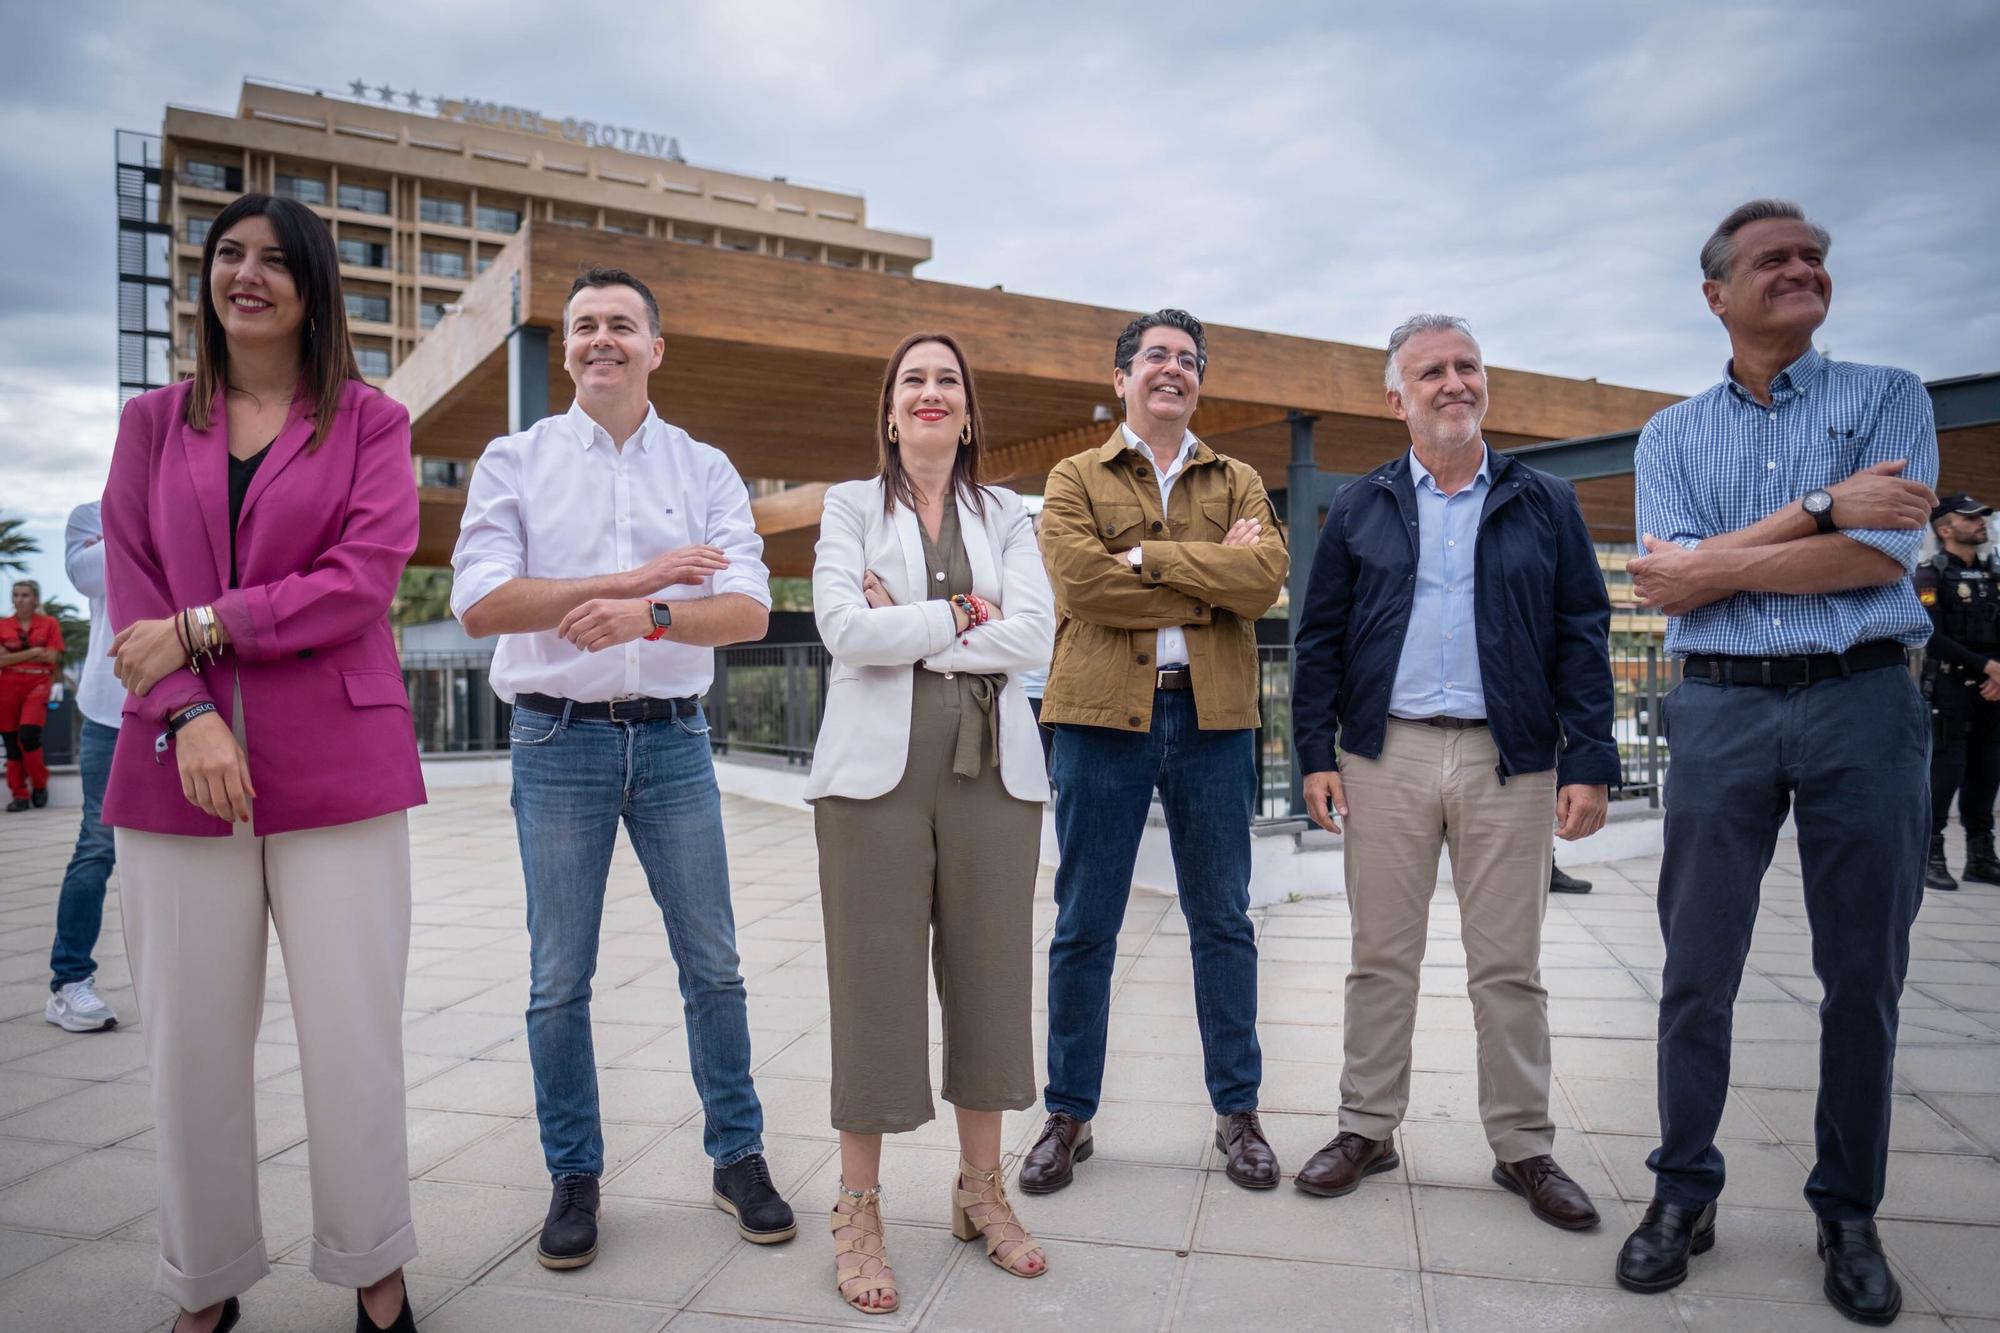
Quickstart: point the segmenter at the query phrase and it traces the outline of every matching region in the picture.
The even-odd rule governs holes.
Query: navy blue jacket
[[[1609,605],[1594,549],[1572,485],[1493,451],[1490,487],[1480,515],[1474,565],[1474,607],[1478,656],[1490,730],[1499,751],[1499,777],[1557,769],[1559,784],[1617,784],[1621,773],[1612,731],[1613,686],[1609,657]],[[1301,773],[1336,770],[1336,749],[1373,759],[1382,752],[1389,703],[1413,604],[1418,557],[1416,497],[1407,453],[1342,488],[1333,502],[1321,533],[1295,647],[1292,713]]]

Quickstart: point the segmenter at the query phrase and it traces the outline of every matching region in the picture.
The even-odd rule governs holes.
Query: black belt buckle
[[[1156,670],[1156,690],[1176,691],[1191,689],[1191,670],[1185,666],[1168,669]]]
[[[647,720],[647,706],[652,700],[642,697],[611,698],[606,704],[608,721],[617,722],[635,722]],[[631,711],[621,713],[621,707]]]

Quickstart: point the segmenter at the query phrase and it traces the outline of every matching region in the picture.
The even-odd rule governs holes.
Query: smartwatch
[[[644,636],[644,641],[650,642],[659,640],[664,637],[673,622],[669,604],[663,601],[648,601],[653,628],[650,633]]]
[[[1805,493],[1800,502],[1806,514],[1813,518],[1820,534],[1838,531],[1832,515],[1833,498],[1826,489],[1815,489]]]

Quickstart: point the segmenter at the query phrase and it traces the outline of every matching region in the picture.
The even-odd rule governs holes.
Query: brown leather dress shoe
[[[1599,1223],[1599,1214],[1581,1187],[1563,1171],[1552,1156],[1541,1155],[1510,1163],[1497,1162],[1491,1175],[1495,1182],[1526,1199],[1533,1215],[1550,1225],[1567,1230],[1589,1229]]]
[[[1063,1112],[1055,1112],[1048,1117],[1041,1135],[1022,1162],[1018,1177],[1019,1188],[1025,1193],[1051,1193],[1071,1184],[1075,1164],[1087,1160],[1093,1151],[1090,1123]]]
[[[1280,1181],[1280,1171],[1276,1157],[1261,1129],[1256,1111],[1243,1111],[1219,1118],[1216,1133],[1217,1148],[1226,1156],[1225,1173],[1231,1181],[1247,1189],[1273,1189]]]
[[[1401,1165],[1392,1139],[1372,1140],[1356,1132],[1342,1132],[1312,1157],[1294,1180],[1300,1191],[1324,1197],[1337,1197],[1353,1192],[1366,1176],[1391,1170]]]

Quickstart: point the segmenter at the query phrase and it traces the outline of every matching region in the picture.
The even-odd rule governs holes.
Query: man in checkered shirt
[[[1929,397],[1917,377],[1900,369],[1829,361],[1811,346],[1831,302],[1827,235],[1790,203],[1760,199],[1732,211],[1702,248],[1703,294],[1730,337],[1732,356],[1722,383],[1657,415],[1642,432],[1635,459],[1637,515],[1645,554],[1629,564],[1639,598],[1669,614],[1668,650],[1684,658],[1684,679],[1664,707],[1673,742],[1658,907],[1666,948],[1657,1043],[1661,1145],[1649,1156],[1656,1196],[1618,1258],[1617,1279],[1631,1290],[1662,1291],[1685,1278],[1689,1255],[1710,1248],[1725,1166],[1714,1142],[1728,1090],[1732,1011],[1758,910],[1760,886],[1788,809],[1795,818],[1815,970],[1824,991],[1816,1163],[1804,1191],[1818,1222],[1827,1298],[1851,1319],[1886,1324],[1900,1310],[1901,1292],[1883,1257],[1872,1217],[1883,1195],[1899,1002],[1922,884],[1928,821],[1928,714],[1906,667],[1906,648],[1923,644],[1931,627],[1910,580],[1934,496],[1938,452]]]

